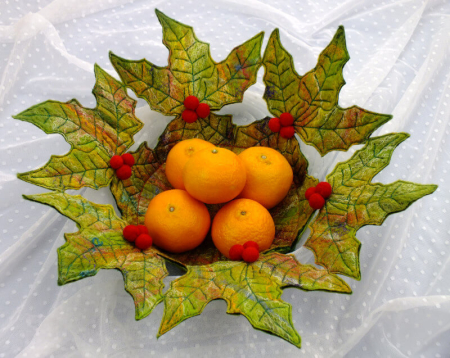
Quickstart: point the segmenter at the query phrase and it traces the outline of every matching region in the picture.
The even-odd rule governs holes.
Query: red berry
[[[124,228],[123,233],[123,235],[126,240],[130,242],[134,242],[136,240],[140,233],[138,227],[133,225],[128,225]]]
[[[137,227],[138,229],[140,234],[149,234],[147,227],[144,225],[138,225]]]
[[[289,126],[285,127],[282,127],[280,130],[280,135],[284,138],[288,139],[293,137],[295,134],[295,130],[293,126]]]
[[[311,196],[309,199],[309,204],[314,210],[321,209],[325,204],[325,199],[319,194],[315,193],[311,195]]]
[[[209,116],[210,112],[210,108],[208,104],[204,103],[200,103],[197,108],[196,111],[197,115],[201,118],[205,118]]]
[[[131,167],[127,165],[124,165],[120,167],[116,172],[117,177],[121,180],[125,180],[131,177],[132,172]]]
[[[195,122],[198,118],[197,114],[196,112],[192,110],[187,109],[182,112],[182,119],[187,123],[191,123]]]
[[[152,246],[152,238],[147,234],[140,234],[137,238],[135,242],[135,246],[140,249],[143,250],[147,249]]]
[[[268,125],[269,129],[273,132],[279,132],[281,127],[280,119],[275,117],[276,118],[271,118],[268,123]]]
[[[242,256],[243,260],[248,263],[251,263],[257,261],[259,257],[259,251],[254,247],[248,247],[243,251]]]
[[[238,261],[242,259],[242,254],[244,250],[243,246],[238,244],[236,244],[231,247],[229,251],[229,256],[231,260]]]
[[[259,247],[258,243],[257,243],[253,241],[248,241],[244,243],[243,248],[245,249],[249,247],[253,247],[257,249],[259,253]]]
[[[316,193],[320,194],[324,199],[326,199],[330,196],[332,192],[332,188],[330,184],[327,182],[320,182],[316,187]]]
[[[292,126],[294,122],[294,118],[293,117],[290,113],[284,112],[286,113],[282,113],[279,118],[280,118],[280,122],[282,126]]]
[[[190,110],[195,111],[197,108],[199,104],[199,101],[197,97],[192,95],[185,98],[184,103],[185,108]]]
[[[125,153],[121,156],[123,160],[123,162],[124,164],[130,166],[130,167],[134,165],[135,164],[135,160],[131,153]]]
[[[305,195],[306,200],[310,200],[308,199],[310,198],[312,194],[316,193],[316,187],[311,187],[306,190]]]
[[[118,155],[114,155],[110,160],[110,166],[114,169],[119,169],[124,164],[123,159],[122,157]]]

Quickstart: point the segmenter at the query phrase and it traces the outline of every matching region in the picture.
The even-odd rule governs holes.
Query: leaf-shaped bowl
[[[373,132],[392,117],[368,111],[358,107],[342,108],[338,105],[339,92],[344,83],[342,70],[349,57],[346,47],[344,28],[339,27],[333,39],[320,55],[316,68],[300,77],[295,70],[292,57],[281,44],[278,30],[274,30],[261,60],[262,32],[232,50],[226,59],[216,64],[211,57],[208,44],[197,39],[191,27],[171,19],[157,10],[157,16],[163,27],[163,40],[170,52],[167,67],[159,67],[145,60],[132,61],[110,54],[110,59],[121,78],[122,83],[96,65],[95,109],[85,108],[75,100],[66,103],[46,101],[20,113],[15,118],[33,123],[48,133],[61,133],[72,147],[65,156],[54,156],[42,168],[18,175],[20,179],[55,191],[25,198],[51,206],[75,222],[79,231],[65,235],[67,242],[58,249],[59,271],[58,283],[63,284],[94,275],[102,268],[120,270],[124,276],[125,288],[134,298],[137,320],[147,316],[160,301],[165,301],[165,311],[159,334],[163,334],[187,318],[200,314],[209,301],[223,298],[227,303],[227,312],[246,316],[254,327],[277,335],[300,347],[300,337],[293,327],[291,306],[280,299],[282,288],[292,286],[307,290],[321,290],[350,293],[351,289],[336,273],[359,279],[359,243],[355,232],[366,224],[380,225],[389,214],[406,209],[412,202],[435,191],[437,187],[399,181],[386,185],[371,182],[374,176],[388,164],[393,151],[408,135],[399,133],[369,139]],[[292,186],[283,201],[270,210],[276,226],[275,238],[271,247],[254,263],[228,261],[214,246],[209,235],[197,249],[180,254],[165,252],[155,247],[140,251],[123,238],[123,228],[129,224],[143,224],[148,204],[157,194],[172,188],[165,174],[165,162],[170,149],[180,141],[191,138],[200,138],[238,153],[252,146],[266,146],[276,149],[287,159],[295,174]],[[242,102],[244,92],[254,83],[261,64],[265,69],[265,98],[270,113],[278,118],[287,111],[293,118],[293,129],[304,142],[313,146],[323,155],[333,150],[347,150],[352,144],[367,143],[351,159],[338,165],[327,177],[334,191],[311,225],[311,234],[305,245],[314,252],[316,262],[325,269],[299,263],[293,255],[284,255],[293,249],[314,213],[305,197],[305,191],[319,182],[307,173],[308,164],[295,137],[287,139],[269,129],[269,117],[241,126],[233,124],[230,116],[214,113],[189,124],[182,120],[184,98],[193,94],[215,112],[227,104]],[[136,102],[126,92],[130,88],[154,110],[175,118],[167,125],[153,150],[144,142],[132,154],[135,160],[130,178],[123,180],[118,178],[109,164],[111,157],[126,152],[134,142],[133,137],[143,126],[134,113]],[[65,190],[89,187],[97,189],[109,185],[121,214],[120,218],[111,206],[95,204],[80,196],[69,195]],[[162,292],[164,277],[168,274],[164,257],[181,265],[188,271],[173,281],[166,293]],[[212,217],[221,205],[208,205]]]
[[[179,116],[170,122],[160,137],[155,149],[149,149],[145,142],[132,154],[135,158],[136,163],[132,168],[132,175],[129,179],[122,181],[117,178],[113,178],[111,189],[124,220],[131,224],[143,224],[147,207],[152,198],[159,193],[172,188],[165,175],[165,161],[170,150],[179,141],[191,138],[200,138],[208,141],[220,147],[224,147],[238,153],[247,148],[260,145],[275,148],[287,159],[294,171],[294,180],[289,192],[282,202],[270,210],[276,226],[276,233],[274,241],[269,251],[289,252],[303,232],[313,212],[304,195],[306,189],[317,184],[317,180],[307,174],[307,161],[301,152],[297,141],[285,139],[269,130],[267,124],[269,117],[244,126],[237,126],[232,123],[231,116],[224,116],[211,113],[209,117],[203,119],[199,118],[195,123],[186,123]],[[202,244],[195,249],[181,254],[174,254],[162,251],[161,254],[167,258],[183,265],[200,265],[209,264],[219,260],[227,260],[214,246],[209,234]],[[213,216],[221,205],[208,205],[211,215]]]

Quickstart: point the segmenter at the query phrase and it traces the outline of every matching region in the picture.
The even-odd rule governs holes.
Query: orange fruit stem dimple
[[[187,162],[192,156],[195,153],[206,148],[213,148],[215,147],[212,143],[196,138],[192,138],[194,139],[189,139],[178,142],[170,151],[167,158],[166,163],[165,171],[167,178],[173,187],[177,189],[185,189],[183,178],[183,171],[184,167]]]
[[[183,171],[183,180],[186,190],[195,198],[207,204],[217,204],[229,201],[236,197],[243,190],[246,180],[246,171],[244,165],[237,155],[228,149],[215,147],[214,149],[204,149],[193,154],[186,164]]]
[[[174,189],[160,193],[152,199],[148,207],[145,218],[145,224],[152,239],[154,245],[164,250],[174,253],[181,253],[193,249],[202,243],[209,230],[211,221],[209,212],[205,205],[192,197],[184,190]]]
[[[239,197],[251,199],[257,201],[265,207],[269,209],[273,207],[283,200],[289,191],[293,180],[293,171],[289,163],[283,155],[277,151],[268,147],[259,146],[248,148],[238,155],[242,160],[246,169],[246,183]]]
[[[221,253],[228,258],[230,258],[230,249],[235,245],[243,245],[249,241],[254,241],[258,246],[261,251],[269,249],[275,237],[275,224],[268,210],[256,201],[248,199],[236,199],[227,204],[219,210],[214,218],[212,226],[211,234],[214,244]]]

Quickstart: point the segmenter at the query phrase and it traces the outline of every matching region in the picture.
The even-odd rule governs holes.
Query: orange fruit
[[[206,236],[209,230],[211,221],[206,205],[191,197],[185,190],[173,189],[161,193],[155,196],[150,202],[145,217],[145,224],[153,241],[154,245],[173,253],[181,253],[192,249],[200,245]]]
[[[229,150],[224,148],[215,147],[201,150],[193,154],[186,164],[183,171],[183,181],[189,194],[201,201],[208,204],[214,204],[223,203],[231,200],[237,196],[243,189],[246,181],[246,171],[242,162],[236,154]]]
[[[270,214],[266,208],[254,200],[246,199],[236,199],[227,204],[218,211],[213,221],[211,234],[214,244],[221,253],[228,258],[230,249],[233,245],[238,244],[242,245],[248,241],[255,241],[259,246],[260,252],[269,249],[274,239],[275,233],[275,224]]]
[[[207,148],[213,148],[215,147],[212,143],[196,138],[191,139],[183,140],[175,145],[170,151],[167,158],[165,170],[167,178],[174,188],[179,189],[185,189],[182,176],[184,166],[194,153]]]
[[[247,178],[245,186],[239,196],[241,198],[246,198],[254,200],[258,202],[268,209],[272,208],[284,199],[290,189],[293,179],[293,171],[289,163],[283,155],[278,151],[268,147],[257,146],[248,148],[239,154],[239,157],[245,165]]]

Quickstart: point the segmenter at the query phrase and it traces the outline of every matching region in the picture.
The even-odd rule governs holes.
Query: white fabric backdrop
[[[191,357],[298,357],[450,357],[450,182],[448,175],[450,160],[450,57],[450,2],[435,0],[374,1],[362,0],[259,1],[255,0],[172,1],[78,0],[0,0],[0,357],[137,357],[144,356]],[[65,101],[76,97],[84,106],[95,107],[91,92],[94,82],[93,68],[94,62],[114,73],[108,61],[108,50],[128,59],[146,58],[159,65],[166,65],[168,53],[161,41],[162,31],[154,12],[155,7],[181,22],[193,25],[199,38],[210,43],[213,58],[219,62],[236,46],[262,30],[266,32],[264,47],[272,30],[279,26],[283,44],[294,57],[297,71],[302,74],[314,67],[319,53],[328,43],[339,25],[344,24],[351,59],[343,71],[347,84],[340,93],[341,106],[358,105],[371,110],[394,114],[394,119],[374,134],[404,131],[412,136],[395,151],[391,164],[375,179],[386,184],[399,179],[440,185],[436,193],[415,203],[406,212],[390,216],[382,226],[366,226],[357,233],[362,243],[361,257],[362,281],[347,279],[354,292],[352,296],[287,289],[282,297],[293,305],[294,324],[302,337],[303,347],[299,350],[281,339],[253,329],[244,317],[226,315],[224,301],[210,302],[202,315],[188,320],[157,340],[156,335],[163,309],[160,304],[147,319],[135,322],[133,300],[124,290],[121,274],[117,271],[102,271],[96,276],[61,287],[57,286],[57,248],[64,243],[63,233],[75,231],[75,225],[51,208],[22,200],[21,194],[42,193],[44,189],[16,180],[16,174],[36,168],[46,163],[51,154],[65,154],[70,147],[60,135],[47,135],[31,124],[13,120],[11,116],[39,102],[49,99]],[[243,104],[227,106],[220,112],[233,114],[236,123],[246,123],[269,115],[263,98],[262,67],[258,83],[246,92]],[[137,115],[145,122],[145,128],[137,135],[136,142],[148,141],[152,147],[169,119],[152,111],[139,99]],[[301,143],[301,148],[310,161],[310,172],[321,180],[339,162],[349,157],[353,151],[320,157],[313,148]],[[81,190],[83,195],[97,203],[113,203],[108,188],[99,191]],[[304,263],[313,263],[313,254],[300,246],[295,255]]]

